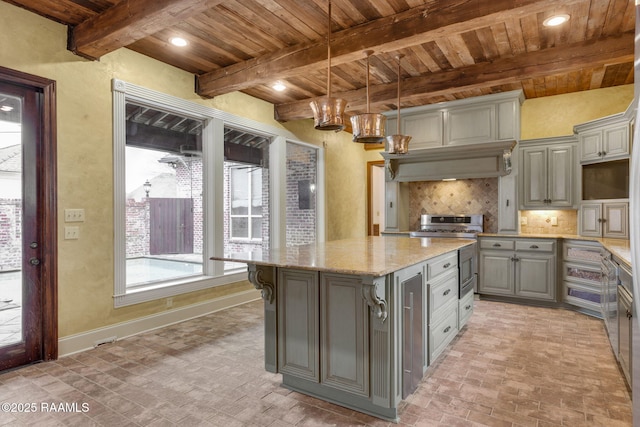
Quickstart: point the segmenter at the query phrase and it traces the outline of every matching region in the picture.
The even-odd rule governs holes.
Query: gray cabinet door
[[[279,372],[318,382],[319,378],[319,315],[318,311],[319,303],[319,297],[318,272],[309,271],[278,269],[278,327],[279,341],[278,356]]]
[[[524,186],[523,187],[523,205],[526,207],[543,207],[547,206],[547,179],[548,175],[547,168],[547,151],[545,147],[521,148],[522,156],[522,169]]]
[[[568,207],[573,205],[574,168],[573,153],[573,146],[548,147],[548,198],[552,207]]]
[[[360,278],[346,275],[322,273],[321,281],[321,381],[324,385],[362,396],[369,397],[369,325],[368,306],[362,295],[362,287]]]
[[[513,252],[509,251],[480,251],[480,270],[479,293],[503,295],[513,295],[514,289],[513,285],[514,275],[513,266],[514,262],[512,260]]]
[[[555,255],[522,254],[518,253],[517,257],[515,273],[515,292],[516,296],[546,300],[555,300],[555,278],[556,274],[555,261]]]

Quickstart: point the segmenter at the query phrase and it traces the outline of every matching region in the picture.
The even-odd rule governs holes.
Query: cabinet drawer
[[[458,299],[458,283],[457,272],[453,271],[441,280],[436,283],[428,283],[429,295],[429,324],[436,323],[444,316],[450,302]]]
[[[523,251],[546,252],[554,252],[555,242],[553,241],[527,240],[526,240],[515,240],[515,249]]]
[[[602,291],[591,286],[587,286],[569,282],[564,282],[564,292],[563,301],[567,303],[592,310],[601,313]]]
[[[599,266],[601,261],[602,248],[599,244],[593,245],[571,243],[564,241],[564,259],[568,261],[574,261],[591,263],[596,264]]]
[[[506,250],[513,250],[515,247],[515,242],[512,240],[485,239],[484,239],[480,239],[480,248],[483,249]]]
[[[565,262],[563,265],[563,271],[564,269],[563,278],[566,280],[591,285],[596,287],[601,285],[602,273],[600,266],[590,266]]]
[[[451,270],[456,269],[457,265],[457,251],[453,251],[455,252],[445,254],[437,257],[427,262],[428,270],[428,279],[431,280],[444,273]]]
[[[429,365],[437,358],[456,335],[458,331],[457,325],[458,319],[458,305],[457,301],[453,301],[452,303],[446,306],[447,310],[447,315],[439,322],[429,328],[429,347],[430,351],[429,358]]]
[[[460,299],[458,303],[458,318],[459,316],[458,325],[459,330],[466,324],[468,320],[471,316],[473,312],[474,304],[474,292],[468,292],[465,296]]]

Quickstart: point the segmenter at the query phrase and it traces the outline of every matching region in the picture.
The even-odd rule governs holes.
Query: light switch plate
[[[77,226],[65,226],[64,229],[65,234],[64,235],[64,239],[67,240],[72,240],[79,239],[79,227]]]
[[[84,209],[65,209],[64,214],[65,212],[65,222],[84,222],[85,220],[85,213]]]

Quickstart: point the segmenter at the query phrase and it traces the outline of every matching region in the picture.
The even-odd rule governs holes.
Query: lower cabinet
[[[478,289],[480,294],[515,297],[549,301],[557,301],[556,284],[556,239],[486,238],[480,237],[479,268],[479,280]]]
[[[320,310],[320,339],[322,351],[320,352],[321,382],[325,385],[363,396],[369,396],[369,339],[368,305],[362,297],[360,277],[327,273],[321,273],[320,298],[322,302]]]
[[[458,286],[457,253],[442,255],[427,262],[429,274],[427,279],[428,317],[427,325],[428,333],[429,364],[433,363],[455,336],[458,331]]]
[[[278,274],[279,289],[278,294],[278,368],[279,372],[312,381],[319,382],[319,289],[319,277],[317,272],[298,270],[279,269]]]
[[[602,246],[596,242],[565,240],[563,244],[563,261],[562,265],[563,293],[563,302],[581,308],[593,311],[595,315],[601,315],[602,306],[604,302],[603,298],[602,275],[601,262]],[[605,318],[605,325],[609,319]]]

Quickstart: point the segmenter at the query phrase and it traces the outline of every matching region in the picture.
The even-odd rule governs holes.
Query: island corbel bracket
[[[369,306],[373,309],[375,316],[383,322],[385,321],[388,315],[387,308],[387,303],[384,297],[385,281],[385,277],[362,276],[362,295]]]
[[[261,295],[263,300],[269,303],[273,303],[274,293],[274,284],[268,282],[263,279],[262,275],[263,271],[257,268],[256,264],[248,264],[248,280],[256,289],[261,291]]]

